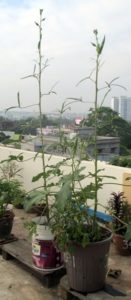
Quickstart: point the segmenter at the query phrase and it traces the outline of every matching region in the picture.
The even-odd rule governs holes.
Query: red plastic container
[[[49,227],[44,225],[37,225],[36,235],[33,235],[32,242],[32,256],[33,262],[35,266],[36,267],[40,269],[46,270],[59,269],[63,264],[63,257],[61,253],[54,243],[54,237],[51,232]]]

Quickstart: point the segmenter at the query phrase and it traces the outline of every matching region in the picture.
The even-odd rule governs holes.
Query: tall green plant
[[[35,176],[33,176],[32,181],[35,182],[42,178],[44,184],[40,185],[40,189],[41,190],[37,189],[31,195],[31,201],[30,201],[26,204],[27,209],[35,203],[35,204],[39,203],[42,201],[46,202],[45,203],[45,208],[42,214],[46,213],[47,221],[49,224],[50,217],[50,213],[49,208],[50,198],[55,196],[55,190],[58,186],[58,182],[54,183],[53,178],[53,177],[57,176],[58,177],[62,175],[62,173],[60,169],[61,164],[63,164],[63,162],[56,163],[55,165],[50,165],[46,160],[44,146],[44,140],[42,123],[43,115],[42,107],[43,105],[43,97],[52,94],[50,93],[57,94],[54,90],[54,88],[55,84],[49,91],[49,92],[44,94],[42,91],[42,75],[44,71],[48,66],[48,59],[44,62],[43,63],[42,44],[42,37],[43,23],[45,20],[45,18],[43,18],[43,9],[40,9],[40,17],[39,22],[35,22],[35,23],[38,28],[39,33],[38,50],[38,72],[35,64],[33,75],[30,75],[23,78],[32,77],[33,77],[37,80],[38,84],[38,100],[39,116],[40,134],[40,138],[42,146],[41,148],[42,166],[42,172],[41,172]]]
[[[39,59],[38,61],[39,71],[37,77],[36,77],[38,81],[38,86],[39,102],[38,104],[39,108],[40,132],[41,141],[42,145],[42,160],[43,174],[46,174],[46,167],[44,151],[44,144],[42,128],[42,90],[41,83],[42,71],[45,69],[42,69],[42,49],[41,51],[42,43],[42,22],[46,20],[45,19],[42,15],[43,11],[44,10],[40,9],[40,18],[39,23],[36,23],[35,21],[36,26],[38,26],[39,30],[39,34],[38,51],[39,56],[38,54]],[[45,191],[45,195],[46,207],[47,217],[49,221],[49,207],[48,198],[47,187],[46,176],[42,176],[43,178],[43,184]]]
[[[99,77],[100,58],[103,50],[103,49],[105,42],[105,36],[100,44],[98,37],[98,31],[96,30],[94,30],[95,40],[95,45],[94,43],[92,44],[96,49],[96,63],[95,80],[95,102],[94,100],[95,107],[94,112],[95,110],[94,121],[94,144],[95,162],[95,174],[94,172],[95,180],[95,198],[94,209],[94,213],[93,226],[95,226],[96,220],[96,215],[98,203],[98,196],[99,184],[101,180],[98,173],[98,159],[97,142],[97,131],[98,121],[97,117],[98,103],[98,98],[99,86],[98,88],[99,82],[98,83]]]
[[[42,171],[32,177],[32,183],[37,181],[42,180],[39,186],[30,191],[30,196],[28,200],[25,204],[26,210],[30,209],[33,205],[42,204],[46,204],[42,212],[43,216],[45,213],[47,218],[47,223],[49,223],[50,217],[49,206],[50,208],[50,200],[55,197],[56,191],[59,185],[58,180],[54,180],[54,176],[58,178],[62,176],[62,172],[60,168],[63,163],[63,160],[55,164],[51,164],[50,161],[51,157],[47,158],[46,154],[45,156],[43,129],[42,123],[43,119],[43,110],[44,96],[47,96],[51,94],[56,94],[55,90],[54,92],[55,83],[47,93],[43,93],[42,88],[42,77],[43,73],[48,66],[48,59],[44,60],[42,51],[43,29],[43,22],[46,20],[43,17],[43,9],[40,9],[39,20],[38,22],[35,22],[36,27],[37,25],[39,37],[37,46],[38,50],[38,58],[34,67],[33,74],[28,75],[23,77],[22,79],[34,78],[37,82],[38,88],[38,101],[34,104],[23,107],[21,104],[19,91],[17,95],[18,107],[22,109],[33,106],[38,106],[39,116],[40,137],[41,143],[41,149],[40,153],[42,160]],[[35,157],[36,161],[38,154],[38,152]],[[15,107],[11,107],[6,110],[11,109]]]
[[[101,58],[105,42],[105,36],[100,43],[98,36],[98,31],[94,29],[95,42],[91,43],[96,50],[95,67],[89,76],[80,80],[79,84],[85,80],[91,80],[94,84],[95,93],[94,104],[94,133],[92,142],[93,140],[94,150],[94,171],[86,170],[81,164],[81,155],[78,155],[80,148],[82,151],[82,142],[77,135],[75,138],[70,141],[64,138],[63,140],[69,150],[70,156],[70,161],[67,161],[67,165],[70,169],[69,173],[64,175],[60,180],[61,188],[56,197],[56,202],[54,205],[52,213],[52,229],[56,237],[57,241],[59,245],[62,249],[70,244],[71,241],[77,242],[85,246],[92,241],[97,241],[103,238],[103,232],[99,224],[97,219],[98,201],[98,194],[99,190],[103,187],[103,178],[115,179],[115,177],[106,175],[102,175],[103,169],[100,169],[98,165],[97,134],[98,118],[98,99],[99,93],[102,89],[106,91],[105,92],[100,105],[102,105],[107,96],[111,89],[115,85],[114,81],[118,78],[114,78],[110,83],[106,83],[105,87],[101,88],[99,86],[99,75],[101,64]],[[93,210],[92,215],[90,215],[88,201],[91,198],[93,202]],[[71,102],[72,101],[78,100],[73,98],[69,98]],[[68,103],[64,103],[66,108],[68,107]],[[63,110],[64,112],[64,105]]]

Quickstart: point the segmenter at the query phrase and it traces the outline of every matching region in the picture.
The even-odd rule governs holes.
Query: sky
[[[76,85],[82,78],[88,77],[94,67],[95,49],[91,44],[94,40],[93,30],[97,28],[101,41],[105,34],[106,40],[102,58],[102,66],[100,70],[99,87],[101,88],[105,86],[105,81],[109,82],[114,78],[119,77],[117,83],[127,88],[127,90],[118,87],[114,87],[105,101],[104,105],[110,105],[110,100],[112,96],[131,96],[131,15],[131,0],[44,0],[0,0],[0,110],[17,105],[17,93],[19,90],[21,105],[25,106],[38,103],[38,86],[35,80],[30,78],[23,80],[22,77],[32,74],[34,67],[35,61],[38,57],[37,49],[38,39],[38,29],[34,22],[39,20],[39,8],[43,9],[43,15],[46,19],[43,25],[43,34],[42,47],[43,59],[49,59],[49,66],[44,72],[42,76],[42,90],[44,94],[48,93],[52,86],[56,84],[55,90],[56,94],[43,97],[42,104],[43,113],[50,112],[55,112],[59,110],[63,102],[67,98],[82,98],[83,103],[77,103],[72,105],[72,112],[80,113],[85,113],[93,106],[94,94],[94,83],[88,80],[82,83],[77,88]],[[104,95],[99,94],[99,104]],[[36,106],[27,109],[30,110],[37,110]]]

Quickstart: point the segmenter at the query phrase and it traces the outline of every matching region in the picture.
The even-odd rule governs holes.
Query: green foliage
[[[83,149],[84,145],[77,137],[69,141],[62,132],[61,127],[63,113],[69,109],[72,104],[79,101],[82,102],[82,99],[73,98],[69,98],[64,102],[61,110],[60,111],[60,141],[59,145],[64,152],[67,148],[68,150],[69,157],[64,159],[59,166],[57,163],[49,166],[45,159],[44,138],[42,132],[43,123],[42,104],[43,97],[51,94],[51,93],[55,94],[54,85],[47,93],[43,93],[41,85],[42,78],[42,74],[48,66],[49,61],[47,60],[43,62],[42,45],[42,22],[46,20],[42,16],[43,10],[40,10],[40,17],[39,22],[35,22],[39,33],[39,38],[37,46],[38,48],[38,60],[36,66],[35,64],[33,74],[23,77],[26,78],[34,78],[38,84],[38,100],[37,104],[39,109],[39,121],[40,135],[42,147],[42,151],[41,155],[42,159],[42,171],[34,176],[32,180],[34,182],[41,180],[42,184],[30,195],[30,199],[27,204],[27,207],[31,207],[34,204],[45,203],[46,215],[56,239],[56,241],[62,249],[68,248],[71,242],[80,243],[84,247],[90,242],[98,241],[103,238],[103,232],[97,221],[96,215],[98,204],[98,191],[103,187],[103,177],[100,173],[98,166],[97,141],[97,129],[99,125],[98,112],[98,94],[100,90],[98,84],[99,74],[101,63],[101,55],[103,51],[105,40],[105,36],[101,42],[98,40],[98,34],[97,30],[94,30],[95,42],[93,45],[96,51],[95,70],[87,77],[80,81],[81,82],[88,79],[94,82],[95,99],[94,100],[94,120],[93,124],[95,129],[94,136],[94,151],[95,155],[94,160],[94,172],[88,172],[85,176],[81,164],[81,154],[78,158],[78,149],[80,154]],[[117,78],[115,78],[109,83],[106,82],[106,87],[103,89],[107,89],[102,100],[102,104],[105,98],[110,91],[112,86]],[[94,213],[92,218],[87,212],[88,199],[92,199],[92,203],[94,208]],[[49,206],[50,201],[55,199],[55,201],[51,207]],[[64,167],[68,167],[68,174],[64,172]],[[21,106],[19,96],[18,106]],[[83,184],[86,179],[90,181]],[[95,78],[91,78],[93,74]],[[57,183],[55,180],[57,176]]]
[[[111,108],[102,106],[97,109],[97,134],[101,136],[113,136],[120,137],[121,151],[122,154],[126,153],[124,149],[131,149],[131,138],[130,140],[131,132],[131,127],[130,123],[129,123],[120,117],[117,112],[113,111]],[[88,116],[88,120],[84,120],[86,121],[84,122],[86,126],[94,126],[94,119],[95,113],[94,109],[90,109],[90,112]]]
[[[130,221],[127,225],[127,229],[125,235],[124,236],[127,241],[131,241],[131,223]],[[130,219],[131,221],[131,218]]]
[[[40,190],[35,190],[31,192],[30,192],[27,197],[25,202],[24,203],[25,210],[28,211],[35,205],[35,206],[43,204],[47,205],[46,204],[45,199],[45,195],[47,192],[48,191]]]
[[[68,174],[64,174],[60,180],[60,189],[56,196],[56,200],[52,208],[51,213],[51,227],[54,234],[56,238],[56,241],[62,250],[70,249],[70,246],[74,243],[80,244],[84,247],[88,245],[91,242],[95,242],[103,239],[103,232],[101,227],[100,227],[96,217],[98,202],[98,192],[103,186],[103,177],[115,179],[113,176],[101,175],[102,170],[98,168],[97,147],[96,149],[97,137],[98,115],[97,116],[98,107],[97,109],[98,101],[98,79],[100,59],[104,45],[105,41],[105,36],[100,44],[98,37],[98,33],[96,29],[94,32],[96,41],[92,44],[96,49],[96,55],[95,78],[94,82],[95,84],[95,108],[93,117],[94,133],[94,144],[95,150],[94,167],[94,171],[85,171],[85,168],[81,166],[81,154],[83,150],[84,145],[77,135],[70,141],[65,138],[60,129],[60,142],[63,148],[67,148],[70,158],[66,165],[69,169]],[[79,100],[74,98],[68,98],[69,102],[64,102],[61,110],[60,111],[61,115],[69,108],[71,103]],[[92,204],[94,211],[93,216],[89,216],[87,208],[88,208],[88,199],[92,200]],[[90,76],[83,79],[78,83],[80,83],[87,79],[91,79]]]
[[[123,192],[119,192],[117,193],[113,192],[110,200],[109,201],[109,210],[113,217],[113,227],[115,232],[119,234],[125,235],[126,233],[126,237],[129,237],[131,234],[130,228],[131,229],[130,225],[131,219],[131,206],[127,201],[125,197]]]
[[[44,71],[48,66],[48,59],[44,61],[44,57],[42,53],[42,49],[43,27],[43,23],[46,19],[42,17],[43,11],[41,8],[40,11],[39,22],[35,22],[36,27],[37,25],[38,31],[38,36],[39,34],[37,46],[38,50],[38,59],[36,65],[35,63],[33,74],[25,76],[23,79],[29,78],[33,78],[37,80],[38,86],[38,100],[36,104],[34,104],[38,106],[39,116],[38,118],[33,120],[33,124],[34,122],[36,127],[40,129],[40,132],[39,136],[41,143],[41,153],[39,157],[41,156],[42,165],[42,169],[40,173],[37,174],[32,177],[32,182],[36,182],[40,180],[40,187],[37,188],[39,189],[34,189],[30,194],[28,200],[25,205],[27,210],[31,208],[34,205],[41,204],[45,203],[45,210],[41,213],[45,213],[46,210],[46,216],[49,223],[50,216],[49,207],[50,207],[49,203],[52,198],[54,199],[54,196],[56,192],[56,188],[58,187],[58,178],[62,176],[62,172],[60,169],[60,163],[53,165],[49,164],[50,157],[46,163],[45,151],[43,131],[43,127],[45,127],[45,125],[48,125],[48,121],[47,117],[43,114],[42,109],[43,98],[45,95],[47,96],[51,94],[51,93],[56,94],[54,90],[55,84],[47,93],[43,93],[42,88],[42,75]],[[22,108],[20,101],[20,96],[18,105]],[[37,156],[35,156],[35,161],[37,158]],[[57,177],[57,180],[53,179]]]
[[[0,117],[0,142],[5,143],[10,142],[10,138],[3,133],[3,131],[13,131],[17,134],[26,135],[30,134],[31,135],[37,135],[37,128],[39,128],[39,119],[38,117],[34,118],[35,117],[29,117],[25,119],[15,120],[15,121],[8,118]],[[58,127],[59,125],[59,118],[54,119],[49,117],[46,116],[48,115],[42,114],[42,127],[44,128],[47,126],[54,126]],[[64,118],[62,124],[68,124],[72,123],[72,120],[71,120]]]
[[[30,237],[31,236],[36,233],[36,224],[32,221],[26,221],[24,224],[25,228],[27,228],[29,232]]]
[[[1,177],[0,180],[0,209],[2,213],[4,213],[8,204],[12,204],[15,206],[19,205],[23,205],[24,202],[26,197],[26,194],[22,186],[22,184],[16,177],[16,176],[20,176],[19,172],[21,171],[21,168],[18,167],[16,163],[16,162],[20,162],[23,161],[23,155],[21,154],[17,155],[19,156],[10,155],[7,159],[0,162]]]
[[[90,243],[88,242],[99,240],[101,235],[99,227],[97,225],[94,232],[92,230],[92,218],[88,216],[86,207],[85,206],[82,210],[83,198],[82,198],[77,197],[73,198],[71,194],[71,188],[69,191],[67,188],[67,182],[66,184],[63,188],[64,195],[58,195],[62,197],[60,202],[60,198],[56,199],[56,203],[53,208],[52,211],[51,227],[54,233],[55,233],[56,241],[60,248],[60,249],[65,250],[67,249],[70,250],[70,246],[74,243],[80,244],[84,247],[88,245]]]
[[[20,204],[23,205],[23,204],[25,200],[25,192],[22,188],[22,186],[20,182],[18,180],[14,179],[13,179],[9,181],[5,179],[0,179],[0,199],[1,205],[6,207],[9,204],[14,204],[12,205],[16,206]]]
[[[110,163],[110,164],[123,167],[131,168],[131,157],[127,157],[129,156],[125,157],[116,157],[113,159],[112,160]]]

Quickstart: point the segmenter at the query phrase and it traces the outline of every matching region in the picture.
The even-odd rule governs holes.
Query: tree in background
[[[101,136],[107,136],[120,137],[120,142],[121,154],[129,154],[127,149],[131,150],[131,124],[125,120],[120,117],[117,112],[108,107],[99,107],[97,111],[98,117],[97,130],[97,134]],[[94,120],[94,109],[90,109],[90,112],[88,116],[88,120],[85,121],[85,125],[88,126],[92,126],[93,128]]]

